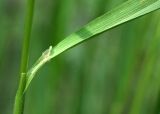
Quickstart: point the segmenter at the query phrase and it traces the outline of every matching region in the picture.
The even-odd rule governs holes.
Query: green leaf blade
[[[41,65],[38,64],[33,66],[29,72],[32,72],[32,70],[35,71],[31,76],[30,73],[28,73],[28,79],[25,91],[23,92],[25,92],[30,84],[36,73],[46,62],[69,49],[91,38],[96,35],[108,30],[114,27],[129,21],[139,17],[156,10],[160,8],[160,0],[129,0],[118,7],[103,15],[99,17],[87,24],[78,31],[72,34],[59,43],[52,49],[50,50],[50,54],[48,60],[46,61]],[[34,70],[35,69],[37,70]]]
[[[101,16],[89,23],[85,26],[75,33],[72,34],[66,38],[56,46],[55,47],[52,53],[52,57],[54,57],[58,55],[64,51],[70,48],[75,45],[76,45],[93,36],[101,33],[112,28],[128,21],[144,15],[160,8],[160,0],[129,0],[117,8]]]

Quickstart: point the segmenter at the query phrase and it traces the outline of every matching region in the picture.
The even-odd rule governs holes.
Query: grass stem
[[[20,79],[18,88],[15,99],[14,109],[13,114],[23,114],[24,103],[25,99],[25,95],[23,93],[24,90],[26,85],[26,77],[27,67],[29,55],[29,47],[30,41],[31,31],[33,19],[33,15],[34,7],[35,0],[28,0],[27,3],[27,9],[25,21],[24,32],[24,37],[22,51],[21,59],[20,74]]]

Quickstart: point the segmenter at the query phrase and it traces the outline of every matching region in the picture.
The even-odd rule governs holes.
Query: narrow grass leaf
[[[110,11],[99,17],[87,24],[78,31],[72,34],[59,43],[52,49],[51,47],[46,51],[42,55],[36,64],[28,71],[27,76],[28,79],[27,80],[26,88],[24,92],[26,91],[31,81],[40,67],[44,65],[46,62],[60,54],[65,51],[73,47],[78,44],[82,43],[82,42],[91,38],[96,35],[101,33],[112,28],[121,24],[139,17],[151,12],[160,8],[160,0],[129,0],[116,8]]]

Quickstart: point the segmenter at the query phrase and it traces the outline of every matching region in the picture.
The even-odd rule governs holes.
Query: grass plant
[[[15,99],[13,114],[33,113],[33,114],[37,113],[41,114],[45,113],[72,114],[76,113],[81,114],[101,114],[105,113],[112,114],[120,114],[124,113],[135,114],[144,114],[143,110],[146,109],[144,103],[144,98],[148,95],[148,98],[152,97],[146,93],[148,88],[154,89],[149,86],[152,78],[153,72],[159,73],[154,69],[160,65],[155,66],[159,56],[159,46],[160,42],[159,35],[159,21],[158,10],[156,13],[156,10],[160,9],[160,0],[130,0],[126,1],[122,0],[116,2],[116,0],[108,1],[108,4],[104,4],[105,0],[86,1],[86,0],[79,1],[69,0],[56,0],[52,2],[44,2],[48,5],[44,12],[50,11],[50,16],[48,17],[41,15],[35,15],[39,18],[35,20],[35,24],[33,20],[34,12],[37,11],[36,14],[43,14],[35,9],[35,0],[27,0],[25,21],[23,39],[21,60],[20,67],[20,76],[18,88]],[[32,89],[40,92],[42,88],[46,88],[46,92],[42,93],[44,98],[34,96],[31,98],[46,101],[44,104],[33,102],[32,106],[26,107],[32,110],[24,112],[25,104],[25,96],[28,89],[40,68],[53,59],[56,60],[48,66],[53,68],[49,73],[45,72],[46,78],[49,84],[41,84],[39,81],[39,89]],[[36,39],[36,33],[40,38],[32,44],[42,44],[42,47],[48,46],[48,43],[52,44],[49,48],[45,50],[36,62],[29,69],[28,67],[30,54],[29,54],[31,42],[31,36],[33,35]],[[154,99],[154,107],[151,108],[151,112],[159,114],[159,101],[155,101],[159,98],[159,79],[157,75],[156,82],[152,87],[156,86]],[[77,31],[64,38],[67,34],[71,32],[70,27],[75,31],[75,26],[73,21],[76,17],[86,20],[78,23],[83,23],[88,19],[95,17],[96,18],[84,25]],[[82,44],[77,52],[75,48],[73,51],[72,58],[66,56],[65,60],[55,58],[63,53],[80,44]],[[80,17],[76,6],[77,4],[82,7],[86,6],[85,9],[81,9],[85,17]],[[33,30],[33,34],[31,34],[33,24],[35,26],[40,25],[44,33],[36,32],[36,26]],[[87,12],[91,12],[87,4],[92,6],[95,12],[90,16],[83,11],[88,10]],[[121,2],[123,3],[115,8],[107,9],[111,6]],[[94,39],[95,42],[86,42],[90,39],[103,37],[102,39]],[[40,0],[38,5],[41,7],[46,4]],[[56,94],[54,97],[47,95],[51,91]],[[44,107],[44,109],[33,109],[38,103],[38,107]],[[69,69],[70,69],[74,72],[75,76],[70,74]],[[110,34],[101,34],[110,30]],[[135,84],[137,89],[132,89],[132,83],[135,87]],[[143,53],[142,58],[136,55]],[[53,99],[54,103],[53,105],[46,102],[51,102]],[[153,17],[151,17],[143,16],[147,14]],[[78,72],[75,68],[80,66]],[[83,55],[78,51],[83,50]],[[53,110],[48,108],[48,107],[54,107]],[[109,95],[105,90],[110,91]],[[42,40],[42,36],[47,38]],[[0,55],[4,54],[0,50]],[[86,60],[83,65],[82,60]],[[68,22],[72,21],[73,25]],[[55,101],[60,102],[59,105]],[[3,9],[1,4],[0,9]],[[101,68],[96,67],[101,65]],[[108,12],[104,13],[106,9]],[[130,106],[126,104],[131,103]],[[1,1],[0,3],[6,4]],[[155,13],[149,14],[154,11]],[[6,42],[4,39],[2,42]],[[141,59],[145,59],[142,62]],[[89,61],[91,65],[88,65]],[[47,76],[51,76],[48,79]]]

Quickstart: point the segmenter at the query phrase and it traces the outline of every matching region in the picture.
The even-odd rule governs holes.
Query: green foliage
[[[160,0],[72,0],[37,0],[34,7],[34,0],[18,1],[20,0],[2,0],[0,3],[0,12],[1,16],[0,21],[0,102],[0,112],[4,114],[55,114],[158,114],[160,111],[160,69],[160,25],[159,16]],[[77,46],[66,53],[67,49]],[[22,50],[22,54],[20,58],[20,50]],[[20,73],[18,73],[19,68],[20,63]],[[20,79],[16,78],[20,74]],[[48,46],[49,48],[43,52]],[[33,18],[33,11],[34,13],[34,21]],[[18,79],[20,81],[18,86]],[[39,69],[43,66],[43,69]]]
[[[160,8],[160,1],[158,0],[146,0],[142,1],[136,0],[129,0],[120,6],[105,14],[99,17],[83,27],[77,32],[76,32],[72,34],[66,38],[61,42],[56,45],[53,49],[51,48],[48,49],[46,54],[45,52],[44,52],[38,61],[28,73],[27,76],[27,81],[26,87],[25,91],[27,89],[36,72],[37,72],[40,67],[51,59],[55,57],[61,53],[74,46],[92,37],[116,26],[128,21],[136,18],[143,15],[158,9]]]

